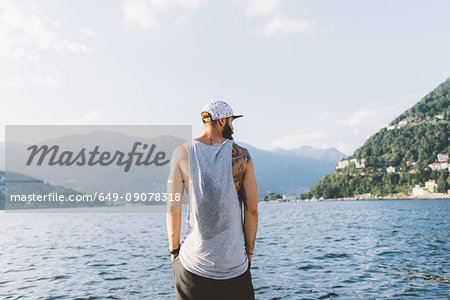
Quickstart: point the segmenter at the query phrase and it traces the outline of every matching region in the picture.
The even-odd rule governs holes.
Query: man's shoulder
[[[188,156],[188,151],[185,145],[183,144],[181,145],[180,145],[174,149],[172,159],[175,160],[179,160],[186,159]]]
[[[250,159],[250,154],[248,150],[244,147],[241,146],[235,142],[233,142],[233,149],[232,154],[233,158],[237,158],[242,157],[246,158],[247,160]]]

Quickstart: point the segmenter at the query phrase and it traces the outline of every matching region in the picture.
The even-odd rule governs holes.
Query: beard
[[[233,136],[233,131],[230,126],[226,123],[222,131],[222,136],[227,139],[233,140],[232,134]]]

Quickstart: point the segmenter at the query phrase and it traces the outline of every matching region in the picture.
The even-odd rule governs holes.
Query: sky
[[[334,147],[349,155],[375,133],[450,76],[450,1],[399,1],[241,0],[129,0],[113,1],[1,0],[0,8],[0,141],[4,140],[4,125],[69,125],[126,125],[192,125],[193,137],[202,133],[201,109],[210,100],[223,100],[231,105],[235,113],[245,115],[233,122],[235,139],[262,149],[295,148],[306,145],[318,148]]]

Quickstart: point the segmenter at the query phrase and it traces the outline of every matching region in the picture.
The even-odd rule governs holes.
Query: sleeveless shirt
[[[242,215],[242,206],[237,193],[232,174],[232,153],[233,141],[228,139],[221,144],[213,145],[208,145],[192,139],[192,144],[185,143],[189,154],[190,180],[189,184],[188,209],[186,221],[187,225],[186,233],[182,241],[179,255],[181,262],[185,269],[197,275],[213,279],[229,279],[243,274],[248,268],[248,259],[245,249],[244,225]]]

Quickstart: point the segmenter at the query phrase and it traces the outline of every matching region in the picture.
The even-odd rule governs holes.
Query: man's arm
[[[181,164],[185,158],[187,151],[183,145],[182,145],[173,152],[170,165],[170,172],[167,185],[168,200],[181,199],[178,201],[167,201],[167,207],[166,222],[169,246],[170,251],[179,247],[180,243],[181,218],[184,187],[183,175],[181,169]],[[178,254],[172,254],[171,256],[172,262]]]
[[[254,249],[256,235],[258,223],[258,213],[257,184],[256,179],[254,173],[254,168],[253,161],[250,159],[248,164],[246,170],[243,180],[244,212],[244,223],[245,243],[246,251],[248,255],[250,263],[252,262],[252,254],[248,254],[253,253]]]

